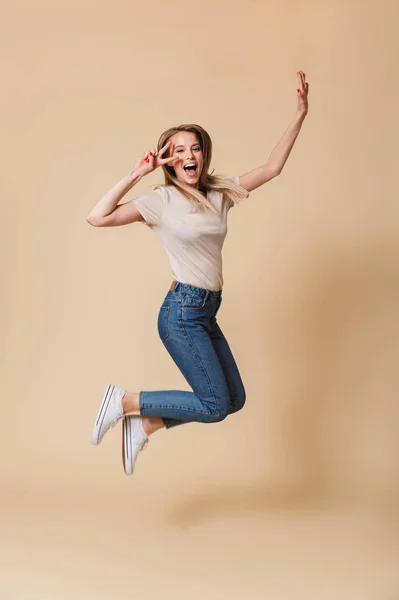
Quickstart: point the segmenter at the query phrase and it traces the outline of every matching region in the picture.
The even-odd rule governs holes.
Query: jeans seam
[[[194,355],[197,359],[200,365],[202,370],[206,377],[208,383],[209,389],[212,395],[213,399],[214,412],[215,412],[215,408],[217,404],[215,395],[211,383],[209,376],[205,368],[192,343],[192,341],[185,328],[183,323],[182,316],[182,310],[180,312],[180,323],[184,334],[187,340]],[[182,305],[181,309],[183,309]]]
[[[149,404],[144,405],[146,406],[142,406],[142,408],[145,412],[146,409],[166,409],[177,410],[181,411],[207,415],[212,414],[212,412],[191,408],[175,405],[170,404],[162,405],[156,404],[158,405]]]
[[[185,411],[187,412],[198,413],[206,415],[213,414],[209,411],[205,411],[178,405],[173,405],[169,403],[164,405],[156,404],[151,404],[145,403],[144,397],[146,393],[145,391],[141,391],[139,395],[139,405],[140,411],[148,409],[163,409],[163,408],[175,410]],[[170,417],[173,418],[175,417]]]

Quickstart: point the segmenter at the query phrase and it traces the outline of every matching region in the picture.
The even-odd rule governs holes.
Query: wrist
[[[129,184],[133,185],[137,183],[137,182],[146,174],[142,172],[140,168],[133,168],[126,177]]]
[[[304,120],[307,114],[307,111],[300,110],[302,111],[297,111],[294,118],[294,121],[301,122]]]

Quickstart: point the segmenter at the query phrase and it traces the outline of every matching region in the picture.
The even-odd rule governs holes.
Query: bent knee
[[[242,390],[232,398],[232,405],[233,409],[232,412],[236,412],[240,410],[244,407],[246,400],[246,392],[244,388],[242,388]]]
[[[214,411],[212,411],[212,422],[220,422],[222,421],[228,416],[229,412],[227,404],[224,405],[215,407]]]

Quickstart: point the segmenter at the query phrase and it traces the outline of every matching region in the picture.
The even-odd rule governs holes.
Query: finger
[[[297,93],[299,97],[302,97],[304,95],[304,91],[303,84],[301,83],[299,83],[299,87],[297,89]]]
[[[163,160],[163,164],[168,164],[168,166],[173,167],[175,167],[180,160],[180,157],[171,157]]]
[[[175,164],[181,160],[181,157],[167,157],[169,158],[161,159],[160,162],[162,164]]]
[[[174,154],[175,149],[175,145],[171,140],[171,144],[169,148],[169,156],[173,156]]]
[[[160,155],[158,156],[162,156],[166,150],[171,144],[171,140],[169,140],[159,151],[158,153]]]
[[[169,156],[166,158],[162,159],[162,164],[165,164],[167,161],[169,165],[169,160],[170,161],[176,161],[171,163],[170,164],[174,164],[182,157],[178,156],[173,156],[173,146],[172,142],[169,143],[169,147],[165,149],[162,153],[162,156],[168,149],[169,151]]]
[[[303,92],[303,82],[301,74],[302,73],[298,71],[297,73],[298,85],[298,92],[299,94],[302,90]]]

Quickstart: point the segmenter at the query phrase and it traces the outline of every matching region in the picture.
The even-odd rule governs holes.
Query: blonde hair
[[[198,189],[179,180],[175,175],[174,168],[166,164],[161,166],[164,173],[165,185],[171,185],[176,186],[187,199],[201,209],[208,208],[217,215],[218,211],[210,204],[206,197],[207,192],[211,190],[217,190],[223,193],[230,198],[232,202],[238,203],[244,198],[249,196],[248,191],[231,181],[220,175],[213,175],[208,173],[209,168],[212,156],[212,142],[210,136],[201,126],[194,124],[186,124],[170,128],[161,134],[158,141],[157,150],[159,151],[169,140],[175,134],[182,131],[192,132],[196,135],[203,154],[203,165],[198,184]],[[170,156],[169,149],[162,155],[165,158]],[[154,189],[161,186],[157,185]]]

